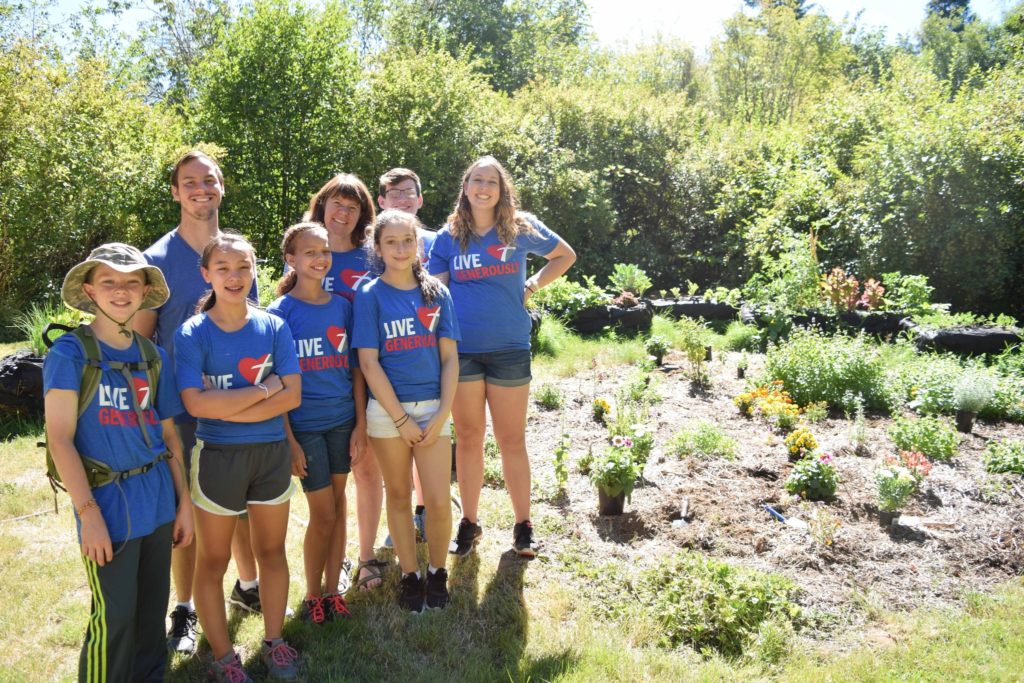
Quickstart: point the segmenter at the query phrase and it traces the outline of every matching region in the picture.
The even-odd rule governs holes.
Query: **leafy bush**
[[[88,315],[63,305],[32,304],[26,311],[17,315],[13,321],[19,331],[22,339],[28,340],[33,351],[38,356],[44,356],[47,350],[42,338],[42,332],[49,323],[57,323],[73,327],[90,319]],[[55,340],[62,334],[55,331],[50,338]]]
[[[883,275],[882,280],[887,288],[884,300],[886,308],[893,310],[905,312],[909,315],[922,315],[932,310],[931,305],[931,298],[935,288],[929,285],[927,275],[904,275],[899,272],[891,272]]]
[[[557,279],[541,289],[531,297],[530,303],[540,307],[554,314],[571,318],[577,314],[582,309],[611,303],[611,297],[601,287],[596,285],[594,276],[584,276],[582,284],[571,281],[563,277]]]
[[[669,349],[669,341],[664,337],[660,335],[653,335],[645,342],[645,349],[647,353],[655,358],[656,362],[660,365],[664,356]]]
[[[981,417],[989,419],[1007,420],[1019,423],[1024,422],[1024,378],[1003,376],[998,379],[992,399],[979,414]]]
[[[897,418],[888,430],[889,436],[900,450],[920,452],[932,460],[948,461],[956,454],[959,443],[959,436],[949,420],[932,416],[928,416],[916,419]]]
[[[860,283],[852,274],[848,275],[842,267],[837,266],[827,275],[822,276],[821,283],[822,291],[826,301],[830,304],[833,310],[842,312],[854,310],[859,300]]]
[[[661,645],[672,648],[684,643],[698,650],[713,649],[727,656],[738,656],[748,641],[758,633],[763,624],[773,620],[796,627],[800,625],[802,617],[801,610],[794,600],[799,589],[787,578],[732,566],[722,561],[695,553],[685,552],[663,560],[658,566],[643,573],[639,585],[642,600],[661,625]]]
[[[826,401],[830,406],[842,408],[844,395],[848,392],[861,395],[867,408],[887,408],[889,403],[885,382],[885,367],[876,348],[863,335],[856,337],[837,336],[829,337],[814,331],[796,329],[787,341],[770,345],[767,354],[765,373],[769,379],[782,381],[793,400],[802,406],[815,401]]]
[[[736,351],[755,351],[758,346],[758,335],[759,331],[757,327],[753,325],[749,325],[739,321],[734,321],[729,324],[724,333],[724,345],[727,350]]]
[[[787,492],[808,500],[828,500],[834,496],[839,480],[838,474],[833,465],[833,457],[826,452],[819,455],[810,454],[795,464],[794,468],[784,485]]]
[[[613,267],[613,271],[609,278],[611,289],[619,294],[629,292],[638,297],[642,296],[653,284],[645,271],[634,264],[616,263]]]
[[[535,401],[543,410],[556,410],[562,407],[563,403],[563,397],[562,393],[556,386],[549,384],[540,384],[535,391],[534,396]]]
[[[668,453],[678,458],[693,456],[709,458],[716,457],[727,459],[735,459],[738,454],[738,442],[726,434],[718,427],[711,422],[699,421],[694,426],[681,430],[674,435],[668,445]]]
[[[1024,441],[993,441],[988,444],[985,453],[985,466],[987,471],[991,473],[1015,473],[1024,476]]]

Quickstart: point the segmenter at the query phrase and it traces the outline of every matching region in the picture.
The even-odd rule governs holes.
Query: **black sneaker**
[[[464,517],[460,522],[456,536],[450,544],[449,553],[458,556],[466,556],[471,552],[483,534],[481,526],[470,521]]]
[[[187,655],[193,655],[196,649],[197,631],[197,616],[196,612],[183,605],[179,605],[170,613],[171,624],[168,634],[167,643],[168,649],[172,652],[176,652]]]
[[[237,579],[228,602],[231,606],[255,614],[261,614],[261,604],[259,594],[258,587],[243,590],[240,585],[240,581]]]
[[[327,608],[323,597],[311,597],[303,600],[299,612],[299,618],[304,622],[311,625],[323,625],[328,621]]]
[[[399,597],[398,601],[401,608],[416,614],[422,613],[424,606],[424,581],[414,572],[402,575],[399,587]]]
[[[520,557],[531,559],[536,557],[538,551],[539,545],[534,542],[532,524],[529,520],[525,520],[514,525],[514,535],[513,548]]]
[[[429,609],[442,609],[447,606],[450,601],[450,595],[447,586],[447,581],[448,575],[446,569],[440,568],[432,574],[428,569],[426,581],[426,607]]]

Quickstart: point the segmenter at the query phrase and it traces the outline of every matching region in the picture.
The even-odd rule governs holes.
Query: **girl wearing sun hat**
[[[47,442],[58,473],[71,498],[88,582],[92,595],[91,612],[79,662],[79,681],[161,680],[166,663],[164,615],[168,597],[171,548],[190,544],[193,533],[192,513],[184,488],[181,447],[172,421],[183,409],[171,372],[158,372],[158,386],[152,387],[142,340],[130,331],[129,322],[140,308],[156,308],[167,299],[169,291],[161,271],[147,263],[141,252],[128,244],[111,243],[100,246],[66,275],[61,298],[68,306],[97,316],[88,326],[58,339],[43,362]],[[85,366],[91,363],[100,369],[99,383],[90,401],[80,413],[79,398]],[[101,482],[87,476],[82,457],[100,462],[111,471]],[[167,355],[159,348],[159,365],[167,367]]]

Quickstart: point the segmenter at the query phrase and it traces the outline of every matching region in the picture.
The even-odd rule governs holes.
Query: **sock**
[[[242,590],[249,590],[253,589],[258,588],[258,578],[254,580],[250,581],[243,580],[239,577],[239,583]]]
[[[415,574],[417,580],[421,580],[422,577],[420,572],[421,571],[417,570],[415,572],[407,573],[403,573],[403,578],[410,575]]]
[[[264,638],[263,641],[264,645],[268,648],[274,647],[274,644],[281,641],[281,638],[271,639]]]
[[[432,575],[436,573],[437,572],[439,568],[435,567],[431,564],[428,564],[428,574]]]
[[[415,514],[418,515],[423,515],[425,511],[425,506],[423,505],[416,505],[415,508]]]
[[[193,601],[191,599],[186,602],[178,602],[177,605],[179,607],[185,607],[191,612],[195,611],[195,609]]]

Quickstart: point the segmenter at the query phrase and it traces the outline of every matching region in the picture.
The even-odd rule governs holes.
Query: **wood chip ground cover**
[[[864,624],[875,610],[960,605],[969,592],[988,589],[1024,571],[1024,484],[1019,476],[986,474],[981,456],[990,439],[1024,438],[1024,425],[978,422],[973,435],[963,438],[958,455],[949,463],[935,463],[931,474],[903,514],[927,520],[928,526],[880,526],[875,501],[873,470],[895,448],[885,433],[891,417],[869,414],[867,447],[855,453],[849,441],[850,421],[834,417],[810,426],[822,450],[834,453],[841,482],[835,499],[825,506],[842,523],[832,547],[817,548],[804,532],[776,522],[762,507],[769,504],[785,514],[807,517],[810,509],[786,494],[782,485],[791,468],[781,434],[773,434],[765,423],[740,416],[731,399],[745,388],[745,381],[735,379],[736,353],[713,361],[711,390],[695,391],[681,370],[653,371],[653,382],[662,400],[651,407],[647,424],[656,430],[655,450],[621,518],[598,517],[596,491],[578,469],[578,461],[591,448],[596,456],[606,445],[606,430],[592,420],[591,403],[596,396],[610,397],[638,376],[636,366],[586,370],[569,379],[538,377],[563,392],[563,408],[546,412],[531,404],[527,437],[538,495],[534,517],[542,531],[550,570],[594,593],[607,595],[611,589],[592,585],[601,579],[572,569],[588,558],[596,567],[612,559],[630,577],[667,555],[687,547],[749,568],[786,575],[802,589],[799,601],[813,616],[809,635],[826,639],[849,627]],[[664,451],[669,439],[680,429],[701,420],[711,421],[740,443],[737,460],[676,459]],[[567,496],[552,496],[554,481],[551,455],[563,431],[572,436],[570,474]],[[752,357],[748,376],[756,376],[764,356]],[[674,525],[686,500],[687,520]],[[558,557],[575,557],[576,563],[558,563]],[[670,354],[666,364],[682,362]],[[608,580],[621,581],[618,570]]]

